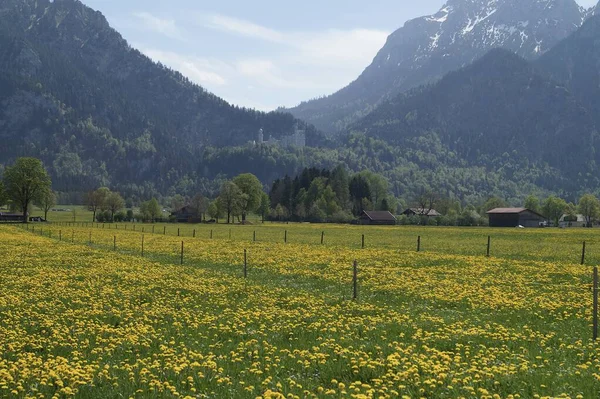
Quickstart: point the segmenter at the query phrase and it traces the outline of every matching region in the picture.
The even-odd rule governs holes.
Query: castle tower
[[[261,144],[264,142],[264,132],[262,128],[260,130],[259,128],[258,137],[258,143]]]

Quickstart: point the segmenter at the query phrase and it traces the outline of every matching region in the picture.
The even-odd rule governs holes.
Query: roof
[[[524,212],[528,210],[527,208],[496,208],[491,210],[490,210],[486,213],[489,214],[519,214]]]
[[[569,220],[568,222],[586,222],[586,219],[584,215],[578,214],[577,215],[573,215],[571,216],[575,216],[575,220]],[[559,222],[566,222],[568,221],[565,219],[570,218],[568,217],[572,215],[565,214],[560,218]]]
[[[527,211],[539,216],[543,218],[544,216],[539,213],[532,210],[525,208],[521,207],[519,208],[496,208],[486,212],[488,215],[493,214],[497,215],[498,214],[520,214]]]
[[[441,214],[434,209],[426,210],[422,208],[408,208],[404,213],[404,214],[409,213],[409,211],[417,215],[428,216],[433,217],[442,216]]]
[[[363,214],[367,216],[370,220],[375,221],[395,221],[397,220],[395,216],[388,211],[364,211]]]

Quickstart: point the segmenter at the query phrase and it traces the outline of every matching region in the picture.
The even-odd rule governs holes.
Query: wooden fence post
[[[181,255],[180,264],[183,265],[184,255],[184,243],[182,240],[181,245]]]
[[[152,234],[156,233],[155,232],[155,227],[153,224],[152,229]]]
[[[166,235],[166,226],[164,226],[163,231],[163,235]]]
[[[324,243],[324,230],[321,234],[321,245],[325,244]]]
[[[115,252],[117,248],[116,245],[116,236],[115,234],[113,241],[113,249]]]
[[[144,234],[142,234],[141,249],[141,256],[144,257]]]
[[[212,241],[213,237],[213,231],[211,228],[210,233],[210,238]]]
[[[586,242],[584,241],[583,243],[581,259],[581,265],[584,265],[585,263],[586,247]]]
[[[287,230],[285,230],[284,237],[284,243],[287,243]]]
[[[356,300],[358,299],[358,264],[356,260],[355,259],[353,266],[353,299]]]
[[[491,245],[491,236],[488,236],[487,247],[487,251],[486,256],[489,257],[490,257]]]
[[[178,237],[180,237],[180,228],[178,228]]]
[[[417,252],[420,252],[421,248],[421,236],[418,236],[417,245]]]
[[[365,236],[363,233],[362,238],[362,247],[364,250],[365,246]]]
[[[193,238],[197,237],[196,236],[196,229],[193,229]]]
[[[62,241],[62,230],[59,230],[59,241]]]
[[[72,232],[72,243],[74,243],[74,229]]]
[[[597,340],[598,336],[598,267],[594,267],[593,278],[593,340]]]
[[[256,231],[254,231],[253,236],[253,241],[256,242]]]
[[[89,237],[89,245],[93,244],[92,243],[92,234],[90,230]]]
[[[248,250],[244,249],[244,278],[247,278],[247,251]]]

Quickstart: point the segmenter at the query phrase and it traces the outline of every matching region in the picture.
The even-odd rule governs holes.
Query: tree
[[[0,183],[0,207],[1,207],[7,204],[8,200],[8,196],[4,186],[4,184],[1,180]]]
[[[585,194],[580,200],[578,206],[579,211],[584,217],[586,221],[586,226],[591,227],[594,220],[600,216],[600,203],[598,199],[594,195],[590,194]]]
[[[490,197],[486,202],[482,210],[482,214],[485,214],[485,212],[498,208],[504,208],[508,205],[506,203],[503,199],[496,197]]]
[[[562,199],[554,196],[550,196],[545,200],[543,204],[542,211],[548,220],[553,221],[555,226],[558,227],[559,220],[563,215],[567,207],[567,203]]]
[[[233,179],[233,183],[240,189],[243,194],[240,198],[240,209],[242,216],[242,222],[245,222],[248,213],[255,212],[261,204],[262,193],[263,193],[262,185],[255,175],[249,173],[245,174],[242,174]]]
[[[96,215],[97,211],[103,209],[104,207],[107,196],[110,194],[110,190],[106,187],[102,187],[96,190],[88,192],[86,196],[86,204],[89,211],[93,212],[93,221],[96,221]]]
[[[258,213],[259,213],[262,219],[263,224],[265,220],[265,218],[269,215],[270,209],[270,200],[269,196],[265,193],[263,192],[261,195],[261,200],[260,205],[258,209]]]
[[[227,224],[231,224],[231,218],[241,207],[242,198],[244,195],[238,186],[232,181],[228,181],[223,184],[221,188],[220,194],[218,199],[221,209],[226,213],[227,217]]]
[[[106,199],[105,205],[110,213],[111,215],[111,221],[114,221],[114,215],[119,211],[125,207],[125,201],[118,192],[111,192]]]
[[[338,204],[344,209],[348,209],[350,200],[350,190],[349,192],[350,179],[348,173],[344,167],[340,165],[333,170],[331,176],[330,180],[330,184],[332,188],[336,195]]]
[[[541,210],[540,202],[539,198],[533,195],[531,195],[526,198],[524,205],[524,207],[535,212],[539,213]]]
[[[205,215],[211,202],[207,198],[200,194],[196,194],[192,199],[190,205],[194,210],[196,217],[202,220],[205,219]]]
[[[419,211],[422,216],[428,216],[435,207],[437,200],[437,196],[432,190],[426,190],[420,194],[417,198],[417,203]]]
[[[151,200],[144,202],[140,205],[140,212],[144,220],[154,223],[161,214],[161,210],[160,206],[158,202],[154,197]]]
[[[47,215],[51,208],[53,208],[56,204],[56,200],[57,198],[55,192],[49,189],[43,192],[35,201],[36,206],[41,209],[44,213],[44,220],[47,220]]]
[[[220,204],[218,200],[217,200],[210,202],[207,212],[210,218],[216,220],[217,224],[219,220],[223,215],[223,212],[220,206]]]
[[[39,159],[31,158],[19,158],[13,166],[7,167],[4,173],[4,181],[5,189],[9,199],[13,201],[22,210],[23,216],[23,222],[27,224],[28,218],[28,209],[32,202],[40,199],[43,194],[51,189],[51,180],[42,163]]]

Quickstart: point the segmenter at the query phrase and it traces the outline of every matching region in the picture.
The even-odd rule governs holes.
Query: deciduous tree
[[[586,194],[582,196],[579,202],[578,207],[579,212],[583,215],[586,221],[586,227],[592,227],[593,221],[600,216],[600,203],[598,199],[594,195],[590,194]]]
[[[4,173],[4,185],[9,198],[22,210],[24,223],[28,222],[28,209],[32,202],[39,200],[46,191],[50,190],[51,184],[51,180],[42,163],[39,159],[31,158],[19,158],[13,166],[7,167]]]
[[[235,183],[231,181],[228,181],[223,184],[221,188],[220,194],[218,199],[220,207],[226,213],[227,217],[227,224],[231,224],[232,215],[234,215],[238,212],[241,207],[241,202],[245,199],[241,198],[245,195]]]
[[[48,212],[56,205],[57,199],[55,192],[49,189],[43,192],[40,197],[35,200],[35,205],[44,212],[44,220],[48,220],[47,217]]]
[[[111,192],[106,199],[105,205],[107,208],[111,215],[111,221],[113,221],[115,213],[116,213],[125,207],[125,202],[119,193],[115,192]]]
[[[261,203],[262,194],[263,192],[262,185],[255,175],[247,173],[248,174],[242,174],[236,177],[233,182],[240,190],[243,194],[240,198],[239,205],[242,217],[242,222],[246,221],[247,214],[258,210]]]
[[[549,196],[544,202],[542,209],[542,211],[548,220],[553,221],[555,226],[558,227],[559,220],[563,215],[567,207],[567,203],[562,199],[554,196]]]

